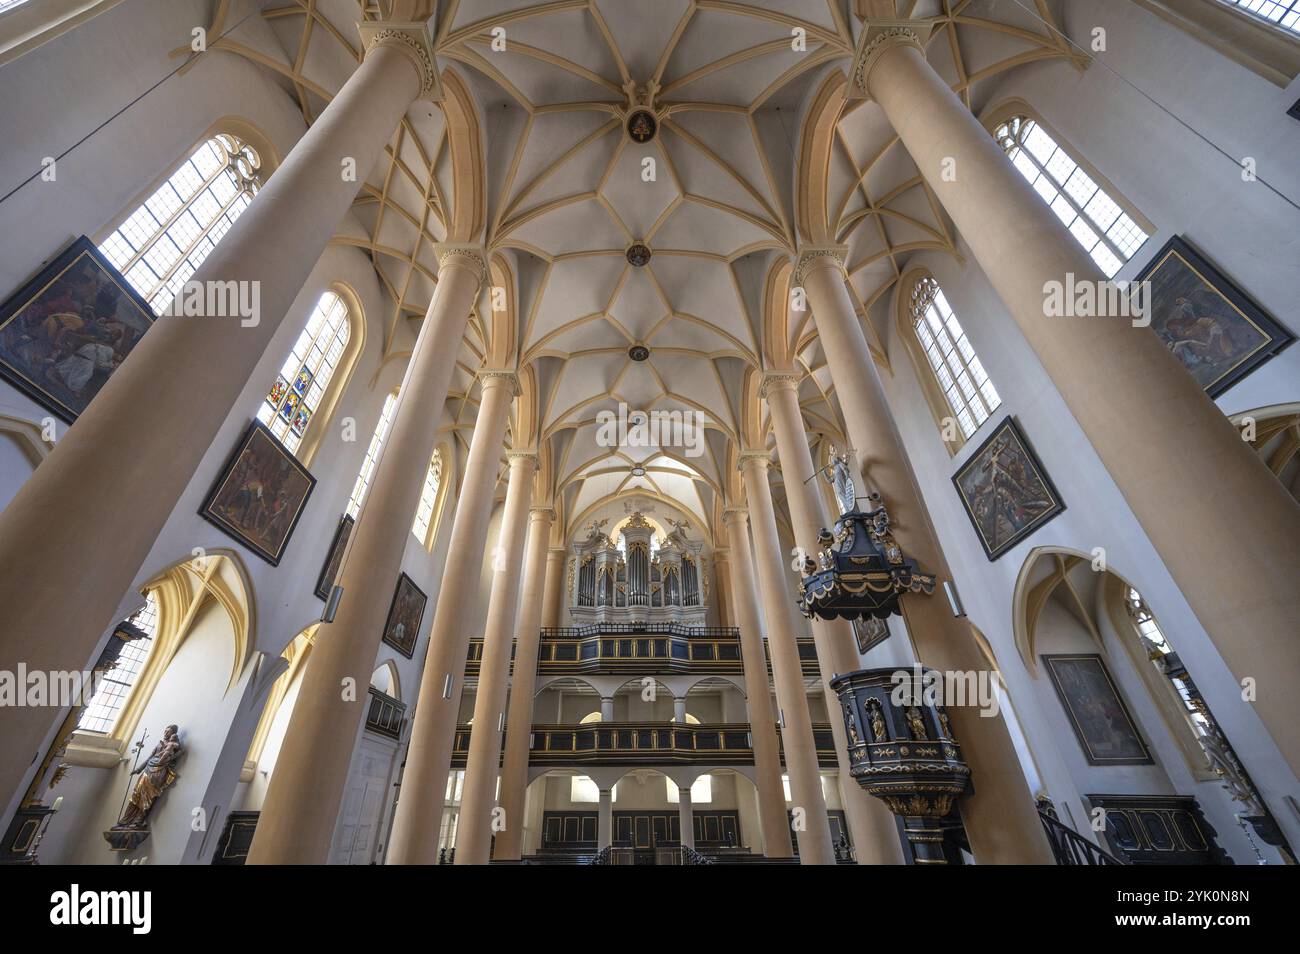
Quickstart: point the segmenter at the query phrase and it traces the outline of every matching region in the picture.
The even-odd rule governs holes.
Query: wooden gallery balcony
[[[601,624],[580,628],[549,628],[541,630],[538,675],[613,674],[623,672],[638,675],[698,674],[743,674],[739,629],[728,627],[684,627],[673,624],[654,627],[652,631],[634,624]],[[798,648],[804,675],[815,678],[819,674],[813,639],[799,639]],[[477,675],[483,651],[483,639],[471,639],[465,672],[467,677]]]
[[[705,764],[711,765],[754,764],[748,724],[678,725],[674,723],[625,723],[611,722],[579,725],[533,725],[529,761],[531,766],[640,765]],[[819,764],[833,769],[837,764],[832,733],[829,724],[813,726]],[[464,768],[469,747],[471,727],[464,723],[457,727],[452,759],[453,768]]]

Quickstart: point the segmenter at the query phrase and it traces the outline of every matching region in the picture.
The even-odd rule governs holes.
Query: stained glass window
[[[393,410],[396,403],[396,393],[391,393],[386,398],[378,421],[350,499],[346,512],[355,518],[358,516],[362,502],[368,489],[381,448],[390,426]]]
[[[430,463],[411,532],[421,541],[426,541],[431,526],[442,477],[442,458],[439,450],[435,450]]]
[[[997,128],[995,137],[1015,166],[1090,255],[1108,278],[1113,277],[1144,243],[1149,236],[1091,176],[1037,123],[1025,117],[1014,117]]]
[[[261,186],[260,160],[255,150],[232,135],[219,134],[204,142],[173,174],[98,247],[159,315],[164,311],[248,205]]]
[[[912,292],[911,315],[914,332],[923,348],[928,362],[965,438],[972,436],[978,428],[1001,405],[1001,399],[987,374],[936,280],[927,276],[918,281]]]
[[[158,621],[158,610],[156,598],[151,590],[146,596],[146,604],[126,621],[143,633],[142,637],[128,641],[124,644],[113,667],[98,682],[96,690],[80,716],[78,729],[90,732],[107,733],[112,731],[121,710],[142,670],[152,648]]]
[[[292,453],[296,451],[342,357],[350,335],[347,304],[334,292],[326,292],[319,299],[308,321],[267,394],[257,416]]]
[[[1238,8],[1296,33],[1300,33],[1300,0],[1224,0]]]

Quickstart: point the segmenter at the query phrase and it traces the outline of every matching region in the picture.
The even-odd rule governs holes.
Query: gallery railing
[[[674,723],[610,723],[579,725],[532,725],[529,761],[531,765],[603,764],[607,765],[700,763],[715,764],[754,764],[749,724],[713,724],[680,726]],[[838,764],[830,725],[814,725],[813,732],[819,763],[827,768]],[[469,724],[457,727],[452,757],[452,767],[464,768],[469,748],[471,731]]]
[[[1039,815],[1054,856],[1058,865],[1121,865],[1125,863],[1102,849],[1061,822],[1040,809]]]
[[[369,701],[365,726],[367,730],[396,739],[400,739],[403,720],[405,716],[406,707],[403,702],[370,686],[369,691]]]
[[[634,631],[625,624],[605,624],[599,626],[543,630],[539,648],[538,675],[570,674],[575,675],[630,671],[640,675],[684,673],[715,674],[743,674],[739,631],[730,628],[710,627],[693,628],[677,627],[678,633]],[[804,675],[815,677],[818,673],[815,645],[812,639],[799,639],[798,648]],[[483,639],[475,638],[470,641],[465,673],[468,677],[477,675],[483,652]]]

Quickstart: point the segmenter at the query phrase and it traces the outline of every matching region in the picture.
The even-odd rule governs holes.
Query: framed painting
[[[1151,328],[1212,398],[1217,397],[1290,344],[1296,336],[1272,318],[1182,239],[1174,236],[1136,277],[1138,282],[1150,282]]]
[[[1153,764],[1153,760],[1102,659],[1099,654],[1044,654],[1041,658],[1088,762],[1093,765],[1126,765]]]
[[[331,589],[336,579],[355,521],[351,515],[345,513],[341,518],[331,543],[329,551],[316,585],[315,595],[322,600],[327,600]]]
[[[384,630],[383,641],[391,646],[408,658],[412,658],[424,610],[427,603],[427,597],[403,571],[399,577]]]
[[[990,561],[995,560],[1066,509],[1063,501],[1012,417],[1008,415],[952,478],[967,514]]]
[[[0,307],[0,375],[70,425],[79,416],[152,325],[155,316],[147,303],[125,280],[86,236],[81,236],[58,255],[55,260]]]
[[[317,480],[284,447],[261,422],[255,420],[246,431],[199,511],[201,515],[268,562],[277,567]]]

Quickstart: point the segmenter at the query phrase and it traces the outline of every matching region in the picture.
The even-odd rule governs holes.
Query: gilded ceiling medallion
[[[630,468],[630,474],[634,477],[644,477],[646,474],[646,467],[639,465],[635,465]],[[645,522],[643,517],[638,513],[633,516],[633,520],[640,518],[643,524]]]
[[[642,267],[649,263],[652,256],[652,252],[648,246],[641,242],[637,242],[628,247],[625,254],[628,262],[635,267]]]
[[[658,122],[653,112],[645,109],[638,109],[629,114],[626,124],[626,129],[629,137],[634,143],[643,144],[653,141],[657,134]]]

